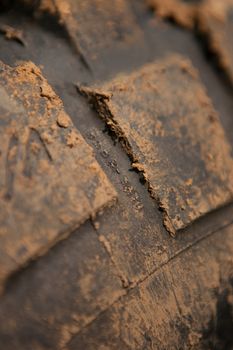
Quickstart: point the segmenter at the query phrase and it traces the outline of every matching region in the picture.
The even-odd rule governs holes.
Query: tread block
[[[219,63],[226,72],[233,83],[233,46],[232,42],[233,26],[233,1],[231,0],[218,1],[214,0],[205,0],[201,5],[198,14],[199,29],[202,33],[206,34],[208,38],[208,42],[210,50],[215,53],[218,57]]]
[[[135,59],[135,51],[139,56],[143,43],[143,36],[142,32],[137,24],[133,14],[130,10],[130,5],[124,0],[116,0],[113,2],[106,0],[53,0],[59,16],[73,42],[86,63],[95,74],[99,71],[104,69],[105,65],[109,65],[109,60],[111,60],[111,64],[115,65],[117,61],[125,61],[130,62],[133,56]]]
[[[86,220],[115,199],[116,193],[106,176],[94,157],[93,152],[73,125],[71,120],[65,112],[61,101],[42,76],[40,70],[33,64],[29,62],[19,65],[15,69],[0,63],[0,108],[1,112],[0,125],[0,136],[1,140],[0,151],[0,252],[0,287],[10,274],[33,258],[44,253],[57,241],[67,236],[69,232],[79,226]]]
[[[233,251],[232,226],[203,241],[171,261],[141,283],[125,296],[102,314],[91,324],[73,337],[66,348],[70,350],[114,349],[132,350],[151,349],[208,349],[209,345],[205,332],[211,323],[217,321],[223,328],[225,323],[222,312],[226,306],[219,308],[219,302],[224,295],[229,295],[230,304],[233,308],[232,298],[233,290],[229,277],[233,273],[232,255]],[[221,350],[226,348],[218,346]]]
[[[87,222],[67,239],[62,242],[35,263],[14,278],[5,294],[0,299],[0,340],[1,348],[8,350],[25,350],[38,349],[42,350],[55,349],[64,349],[67,342],[72,338],[72,334],[78,332],[95,318],[124,293],[121,283],[105,249],[100,243],[91,223]]]
[[[164,225],[173,236],[177,230],[182,229],[203,215],[231,201],[233,197],[233,160],[231,156],[231,149],[225,137],[224,132],[217,115],[199,79],[196,71],[188,60],[180,56],[170,56],[160,61],[150,64],[135,72],[128,75],[123,75],[99,87],[84,87],[79,90],[86,95],[109,127],[115,132],[132,161],[132,167],[142,173],[148,184],[151,196],[157,200],[164,215]]]

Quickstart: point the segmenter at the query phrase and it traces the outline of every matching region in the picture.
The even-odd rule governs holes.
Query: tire
[[[157,1],[124,0],[106,1],[51,0],[43,1],[0,2],[0,106],[1,110],[0,125],[0,243],[0,343],[3,350],[59,349],[76,350],[208,349],[233,350],[233,221],[232,148],[233,144],[232,93],[233,59],[229,47],[232,28],[227,24],[206,16],[206,8],[211,9],[211,1],[191,2],[174,1],[163,1],[164,6]],[[147,116],[157,112],[157,125]],[[223,8],[229,15],[232,8]]]

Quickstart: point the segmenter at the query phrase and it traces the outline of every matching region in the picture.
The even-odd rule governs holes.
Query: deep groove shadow
[[[209,350],[233,350],[233,338],[232,334],[233,330],[233,304],[229,301],[233,296],[233,284],[229,279],[229,287],[225,288],[222,292],[217,292],[217,298],[215,314],[213,315],[211,320],[210,320],[208,328],[203,332],[203,342]]]
[[[201,48],[205,58],[210,65],[211,65],[221,81],[229,91],[233,94],[233,84],[227,73],[221,64],[220,59],[218,55],[215,51],[211,49],[210,40],[211,40],[210,35],[202,33],[198,29],[198,24],[196,21],[195,31],[194,33],[198,44]]]

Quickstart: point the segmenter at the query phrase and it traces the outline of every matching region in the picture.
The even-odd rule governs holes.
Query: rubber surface
[[[212,107],[218,115],[217,129],[225,130],[220,142],[202,137],[199,144],[204,147],[207,141],[217,149],[222,141],[228,150],[226,165],[220,164],[218,170],[219,176],[231,167],[233,136],[233,107],[231,77],[227,68],[222,64],[217,51],[213,52],[205,33],[197,29],[195,19],[193,28],[181,27],[179,23],[158,17],[146,1],[117,1],[119,7],[103,3],[100,11],[96,11],[98,0],[92,13],[91,1],[84,2],[83,12],[76,12],[75,6],[79,7],[79,1],[70,1],[72,21],[57,5],[65,2],[54,1],[52,9],[46,2],[34,2],[34,10],[28,0],[24,5],[12,1],[1,13],[0,59],[4,65],[14,67],[22,61],[31,61],[38,67],[64,105],[64,109],[71,119],[87,147],[91,147],[97,165],[117,193],[117,201],[97,215],[93,207],[77,229],[68,229],[62,240],[55,245],[39,240],[43,247],[40,254],[31,254],[25,264],[15,264],[14,273],[8,272],[0,300],[0,339],[1,347],[8,350],[55,349],[219,349],[232,349],[233,309],[232,299],[233,291],[233,223],[232,218],[233,206],[224,201],[215,207],[210,206],[200,218],[193,219],[172,237],[164,226],[164,218],[157,199],[151,195],[150,187],[139,167],[134,167],[116,131],[102,120],[98,109],[85,97],[80,94],[80,85],[83,89],[106,88],[120,76],[124,78],[133,76],[152,64],[178,54],[187,59],[198,73],[201,87],[210,98]],[[130,103],[138,101],[135,89],[131,98],[117,99],[112,115],[118,107],[127,115]],[[84,185],[76,184],[88,192],[84,173],[82,178]],[[69,177],[71,173],[70,165],[63,164]],[[77,17],[81,16],[81,30],[76,25]],[[148,94],[152,85],[148,78]],[[131,80],[126,87],[133,88]],[[187,124],[191,135],[192,125]],[[158,89],[163,88],[158,79]],[[149,96],[144,92],[142,100]],[[9,240],[14,248],[15,240]],[[110,19],[106,28],[106,17]],[[209,190],[214,194],[215,186]],[[86,13],[85,6],[91,6]],[[29,96],[34,91],[30,87]],[[198,151],[195,155],[200,159]]]

